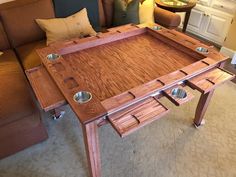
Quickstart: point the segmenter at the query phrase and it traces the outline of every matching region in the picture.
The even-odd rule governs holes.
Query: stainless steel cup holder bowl
[[[197,46],[196,51],[204,54],[208,54],[208,52],[209,52],[207,48],[202,47],[198,47]]]
[[[53,53],[48,55],[47,54],[47,59],[51,61],[53,61],[60,58],[60,55],[58,54]]]
[[[84,91],[79,91],[81,92],[77,92],[74,96],[73,98],[75,102],[79,103],[80,104],[86,103],[90,101],[92,98],[92,94],[90,92]]]
[[[161,30],[162,28],[163,27],[157,26],[153,26],[153,30]]]
[[[187,97],[187,93],[184,89],[178,88],[174,88],[173,90],[172,88],[171,95],[173,96],[180,99],[183,99]]]

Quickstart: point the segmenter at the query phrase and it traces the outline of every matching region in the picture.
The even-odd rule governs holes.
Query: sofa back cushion
[[[98,0],[99,15],[99,20],[101,28],[102,27],[106,27],[106,21],[104,11],[103,4],[102,0]]]
[[[114,0],[102,0],[104,12],[106,19],[105,18],[106,26],[109,27],[107,28],[112,27],[113,16],[114,8]]]
[[[114,0],[101,0],[103,5],[103,7],[105,18],[105,23],[106,27],[110,28],[111,27],[113,26],[113,22],[114,10]],[[146,0],[140,0],[140,3],[142,3]]]
[[[118,26],[127,24],[131,23],[135,24],[139,24],[139,6],[140,0],[134,0],[127,2],[123,0],[115,0],[114,3],[114,9],[113,22],[113,26]]]
[[[9,7],[4,9],[0,9],[0,14],[9,39],[12,46],[15,47],[34,41],[43,39],[45,36],[45,34],[36,23],[35,20],[37,18],[41,18],[45,19],[49,18],[53,18],[55,17],[52,2],[51,0],[34,0],[30,2],[27,1],[26,3],[20,3],[21,0],[16,0],[16,2],[10,2],[8,3],[13,3],[16,5],[10,6],[9,4]],[[19,1],[19,4],[17,6],[17,1]]]
[[[5,50],[10,48],[10,47],[6,34],[1,22],[0,23],[0,50]]]
[[[79,11],[86,7],[88,14],[88,15],[90,22],[94,29],[98,31],[100,30],[99,13],[99,7],[98,0],[53,0],[54,4],[56,17],[60,18],[64,18],[74,14]]]

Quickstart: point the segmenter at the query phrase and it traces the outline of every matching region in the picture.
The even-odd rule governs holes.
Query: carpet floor
[[[120,138],[110,125],[106,125],[99,129],[100,143],[102,162],[102,176],[105,177],[236,177],[236,84],[229,82],[217,88],[205,117],[207,123],[199,129],[195,129],[192,124],[195,109],[200,95],[197,91],[191,91],[196,97],[190,102],[185,104],[180,107],[176,107],[172,104],[165,97],[160,100],[165,106],[171,109],[170,114],[123,139]],[[49,139],[7,158],[0,160],[0,177],[88,177],[87,163],[85,154],[81,128],[74,114],[69,107],[65,107],[67,112],[63,119],[55,121],[51,119],[48,113],[41,112],[49,135]]]

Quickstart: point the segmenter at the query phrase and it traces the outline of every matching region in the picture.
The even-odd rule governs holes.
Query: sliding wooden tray
[[[227,71],[220,68],[214,68],[197,76],[189,80],[188,79],[188,83],[192,88],[196,89],[202,93],[206,93],[214,89],[221,84],[222,84],[227,81],[232,80],[235,76],[235,75]]]
[[[150,97],[150,98],[128,107],[108,117],[109,120],[114,128],[118,133],[121,137],[127,136],[127,135],[144,126],[160,118],[169,112],[169,110],[164,106],[154,97]]]
[[[172,102],[177,106],[179,106],[187,102],[191,101],[194,97],[195,96],[188,91],[182,86],[179,85],[163,91],[164,95]],[[186,93],[184,93],[180,93],[180,96],[180,97],[176,97],[179,95],[173,95],[174,89],[180,89],[181,91],[184,90],[182,91]],[[187,94],[185,95],[181,95],[182,94]],[[184,98],[180,98],[181,96]]]
[[[43,65],[40,66],[26,71],[27,78],[28,78],[41,107],[44,111],[49,111],[64,105],[67,104],[67,103],[64,97],[47,71]]]

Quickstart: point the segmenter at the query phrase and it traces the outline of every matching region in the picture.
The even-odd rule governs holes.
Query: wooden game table
[[[60,107],[68,103],[75,113],[82,126],[90,172],[92,177],[101,177],[101,168],[98,133],[98,127],[108,123],[112,126],[122,138],[144,126],[166,115],[170,111],[158,100],[163,96],[167,97],[174,104],[178,106],[191,100],[194,96],[185,90],[186,85],[202,93],[196,111],[194,122],[195,126],[200,126],[209,103],[215,88],[226,81],[233,79],[234,75],[222,69],[223,64],[227,58],[218,52],[211,46],[207,46],[199,41],[179,32],[161,27],[158,24],[151,28],[142,28],[132,25],[127,25],[109,29],[106,33],[101,33],[96,36],[82,39],[75,39],[68,41],[60,42],[37,51],[42,61],[42,65],[33,69],[26,71],[27,76],[38,100],[42,108],[46,111],[54,110],[56,114],[60,113]]]

